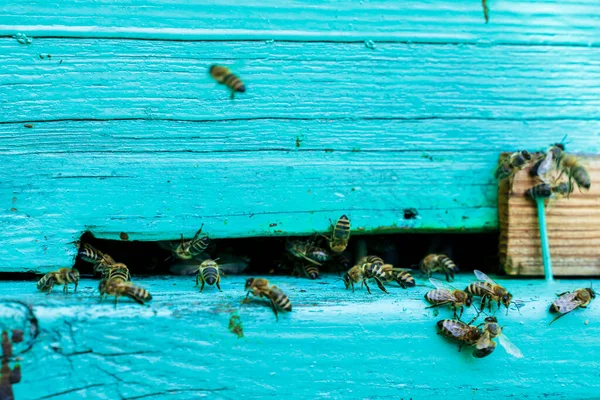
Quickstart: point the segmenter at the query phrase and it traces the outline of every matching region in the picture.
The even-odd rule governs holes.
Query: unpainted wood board
[[[214,2],[210,1],[116,0],[57,0],[51,3],[44,0],[32,0],[25,3],[6,3],[0,14],[0,35],[11,35],[21,32],[36,36],[133,38],[183,40],[274,40],[321,41],[386,41],[529,44],[535,45],[544,44],[594,46],[598,44],[600,23],[596,17],[600,12],[599,4],[591,0],[576,0],[488,1],[490,21],[485,23],[481,1],[460,2],[449,0],[412,0],[400,1],[386,0],[364,1],[355,0],[337,1],[307,0],[290,2],[242,0]]]
[[[115,310],[111,300],[98,304],[97,280],[82,280],[78,294],[63,295],[59,290],[49,296],[36,292],[34,282],[0,282],[0,298],[22,300],[32,305],[43,332],[31,352],[24,354],[21,361],[23,381],[13,387],[17,399],[35,399],[67,392],[59,398],[101,397],[106,398],[165,397],[183,399],[196,395],[218,399],[279,397],[310,398],[363,398],[371,396],[401,398],[481,398],[514,396],[521,398],[588,398],[600,388],[596,375],[598,363],[600,315],[595,302],[586,310],[578,310],[549,326],[552,317],[547,311],[557,292],[589,286],[589,281],[561,281],[550,287],[543,281],[499,279],[522,303],[520,315],[513,308],[506,317],[503,310],[497,315],[506,333],[525,355],[521,360],[509,357],[500,346],[486,359],[474,359],[468,347],[459,353],[457,344],[436,335],[435,322],[452,316],[450,309],[428,310],[422,296],[430,288],[418,287],[407,290],[389,286],[389,296],[377,291],[370,295],[358,288],[355,293],[346,290],[336,276],[327,276],[317,281],[271,276],[271,281],[287,293],[293,304],[293,311],[276,321],[266,301],[255,300],[242,307],[244,277],[229,276],[222,280],[222,293],[209,286],[201,294],[191,278],[133,278],[155,297],[146,308],[123,299]],[[228,330],[230,316],[236,309],[240,315],[244,337],[239,339]],[[469,274],[460,274],[455,283],[458,288],[465,286],[474,278]]]
[[[577,190],[568,198],[547,202],[546,213],[549,242],[554,275],[600,275],[600,187],[598,183],[600,176],[600,160],[596,157],[581,157],[582,164],[586,166],[590,174],[592,183],[591,190],[583,192]],[[515,179],[512,195],[505,195],[504,188],[500,187],[499,200],[507,211],[499,216],[501,236],[501,261],[504,265],[507,273],[523,275],[539,275],[543,274],[539,226],[535,202],[524,195],[525,191],[539,182],[530,177],[528,169],[518,173]]]
[[[79,120],[101,119],[214,120],[270,118],[313,119],[424,119],[439,118],[528,120],[585,119],[597,120],[600,114],[600,49],[592,48],[528,46],[503,47],[440,45],[385,44],[372,51],[360,44],[344,43],[184,42],[76,39],[39,39],[26,47],[9,38],[0,40],[0,61],[4,66],[0,79],[4,95],[12,101],[0,105],[2,122],[14,122],[73,119]],[[232,102],[225,87],[217,85],[207,72],[212,63],[231,65],[247,84],[247,91]],[[52,59],[39,58],[51,53]]]

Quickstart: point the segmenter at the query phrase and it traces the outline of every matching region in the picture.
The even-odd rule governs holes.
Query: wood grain
[[[459,353],[457,344],[437,335],[435,325],[438,320],[451,317],[450,309],[428,310],[422,296],[430,288],[420,287],[404,290],[390,285],[388,294],[346,291],[336,276],[326,276],[318,281],[280,277],[269,278],[289,295],[293,304],[293,311],[276,321],[267,303],[256,300],[242,307],[244,277],[225,277],[222,282],[223,293],[211,287],[200,293],[192,278],[137,278],[133,280],[150,290],[154,298],[146,308],[123,299],[116,310],[110,300],[98,304],[97,280],[81,280],[79,293],[64,295],[59,290],[49,296],[36,292],[34,282],[0,282],[1,299],[17,299],[32,304],[42,332],[32,351],[22,356],[22,382],[13,386],[17,399],[104,397],[109,398],[162,398],[187,399],[194,396],[219,399],[281,397],[292,398],[462,398],[487,399],[491,394],[501,398],[510,396],[548,399],[587,398],[600,387],[594,376],[600,365],[596,355],[599,351],[600,313],[596,302],[584,310],[577,310],[548,327],[552,317],[547,311],[557,292],[588,286],[590,281],[561,281],[549,287],[543,281],[498,279],[522,303],[521,312],[498,313],[498,318],[510,338],[524,353],[524,359],[511,358],[500,346],[486,359],[474,359],[468,347]],[[235,309],[240,313],[244,337],[240,339],[228,330],[229,320]],[[473,279],[472,275],[460,274],[455,283],[463,288]],[[573,356],[582,367],[573,369]]]
[[[423,0],[376,0],[368,1],[354,0],[338,1],[306,0],[290,2],[242,0],[214,1],[114,0],[56,0],[50,3],[44,0],[30,0],[26,2],[5,2],[0,15],[0,34],[12,36],[19,31],[37,37],[92,37],[183,40],[284,40],[307,41],[403,41],[415,43],[527,44],[534,45],[547,44],[577,46],[597,46],[599,42],[598,32],[600,25],[596,17],[600,12],[600,6],[593,0],[559,0],[502,1],[490,2],[490,22],[485,24],[481,1]]]
[[[554,275],[562,276],[600,275],[600,189],[597,183],[600,178],[600,159],[596,157],[581,157],[582,163],[587,167],[591,177],[592,185],[591,190],[582,193],[577,190],[568,198],[548,202],[546,209],[548,233]],[[514,275],[543,275],[543,270],[538,220],[535,202],[524,195],[526,190],[538,183],[529,176],[528,170],[524,170],[516,175],[512,196],[507,193],[506,187],[500,185],[499,194],[500,250],[500,260],[507,273]]]

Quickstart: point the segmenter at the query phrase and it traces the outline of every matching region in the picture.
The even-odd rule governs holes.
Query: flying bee
[[[479,281],[471,283],[464,291],[475,297],[482,297],[481,308],[482,311],[485,307],[486,299],[488,302],[488,310],[491,310],[491,305],[492,301],[497,302],[498,308],[502,303],[507,309],[507,315],[508,313],[508,309],[513,297],[505,288],[498,284],[484,273],[478,270],[474,270],[474,273]]]
[[[448,256],[441,254],[428,254],[420,263],[420,270],[429,278],[433,272],[443,272],[445,275],[448,282],[454,281],[454,274],[459,271],[455,264]]]
[[[397,283],[404,289],[415,286],[415,281],[411,274],[404,269],[400,268],[393,268],[393,265],[389,264],[384,264],[380,266],[384,273],[384,281],[387,282],[395,281]]]
[[[577,308],[587,308],[591,300],[595,298],[595,291],[591,288],[581,288],[583,289],[578,289],[572,292],[566,292],[558,295],[559,297],[550,305],[550,312],[557,313],[561,313],[557,316],[549,323],[551,324],[558,319],[576,309]]]
[[[591,186],[591,181],[590,176],[586,168],[582,165],[581,165],[576,157],[570,154],[564,154],[561,158],[559,166],[560,172],[559,179],[563,172],[567,174],[569,180],[568,183],[570,191],[571,193],[573,189],[572,181],[574,181],[581,192],[581,189],[589,190]]]
[[[64,284],[63,290],[64,294],[68,292],[68,283],[74,283],[74,293],[76,293],[80,275],[78,270],[69,268],[62,268],[57,271],[48,273],[39,280],[37,284],[37,288],[43,292],[47,292],[49,295],[54,285],[57,284]]]
[[[337,221],[334,227],[332,222],[333,230],[331,236],[328,240],[328,244],[331,250],[336,253],[340,253],[344,251],[348,244],[350,236],[350,221],[346,215],[342,215]]]
[[[216,285],[220,292],[222,291],[219,284],[221,278],[220,269],[217,263],[214,260],[208,259],[203,261],[198,269],[196,276],[196,285],[197,287],[200,280],[201,284],[200,292],[202,292],[206,282],[209,285]]]
[[[454,312],[454,319],[461,319],[465,305],[467,308],[472,305],[473,297],[472,295],[463,291],[457,289],[435,278],[429,278],[430,282],[437,288],[426,293],[424,297],[426,301],[432,304],[432,305],[426,308],[432,308],[445,305],[450,305]],[[457,309],[460,308],[460,315],[457,316]]]
[[[459,353],[464,345],[473,346],[479,341],[482,335],[482,331],[478,327],[472,326],[461,321],[447,319],[445,320],[441,320],[437,322],[438,334],[441,334],[447,337],[460,342]]]
[[[140,287],[135,285],[131,282],[124,281],[120,278],[115,278],[103,279],[99,285],[99,290],[101,294],[100,302],[104,297],[106,295],[111,295],[115,296],[115,306],[116,308],[120,296],[128,297],[138,303],[142,305],[153,299],[148,291]]]
[[[181,235],[181,243],[173,250],[173,254],[178,258],[182,260],[189,260],[198,255],[202,253],[209,245],[209,239],[207,235],[199,237],[203,228],[203,224],[190,241],[185,241],[183,235]]]
[[[475,350],[473,352],[473,356],[477,358],[482,358],[491,354],[495,349],[497,345],[492,339],[497,337],[500,344],[505,350],[509,354],[517,358],[523,358],[523,354],[519,348],[511,342],[507,336],[503,332],[503,328],[498,323],[497,319],[494,317],[486,317],[481,338],[477,341]]]
[[[527,190],[525,193],[526,196],[530,196],[532,199],[545,198],[556,199],[568,196],[570,192],[568,184],[564,182],[557,185],[553,185],[546,183],[539,184]]]
[[[81,259],[89,263],[94,264],[94,272],[98,272],[102,273],[103,268],[110,265],[115,264],[115,260],[111,256],[100,251],[95,248],[91,245],[87,243],[82,243],[79,248],[78,255]]]
[[[557,168],[560,160],[565,149],[565,145],[562,143],[554,143],[545,153],[541,153],[541,157],[537,157],[537,162],[536,160],[529,172],[532,177],[539,177],[545,184],[550,182],[548,176],[553,169]]]
[[[512,188],[512,184],[516,173],[526,167],[532,157],[530,153],[525,150],[521,150],[523,151],[513,153],[503,158],[499,163],[494,175],[499,181],[508,180],[509,184],[509,188]]]
[[[260,298],[265,297],[271,302],[272,309],[278,321],[278,310],[282,310],[288,312],[292,311],[292,305],[290,300],[286,294],[281,289],[274,285],[270,285],[268,280],[261,278],[250,278],[246,280],[245,289],[247,291],[246,302],[250,293]]]
[[[374,279],[377,285],[382,292],[388,293],[383,284],[386,274],[382,268],[383,265],[371,263],[363,263],[354,266],[344,274],[342,279],[347,289],[351,286],[354,293],[354,284],[361,282],[361,286],[366,286],[368,293],[371,294],[370,288],[367,281],[370,279]]]
[[[228,87],[231,91],[231,99],[233,100],[236,92],[244,93],[246,89],[244,82],[242,80],[232,73],[230,69],[224,66],[216,65],[212,65],[209,70],[210,74],[219,84],[223,84]]]

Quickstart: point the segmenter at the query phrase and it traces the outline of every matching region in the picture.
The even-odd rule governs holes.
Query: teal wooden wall
[[[45,271],[69,264],[75,252],[71,242],[87,229],[99,237],[117,239],[122,231],[132,240],[165,240],[193,234],[202,222],[212,237],[307,234],[327,229],[330,219],[347,212],[356,230],[367,233],[418,231],[492,231],[497,229],[496,187],[491,175],[500,152],[522,148],[539,149],[568,135],[570,151],[600,153],[600,5],[593,1],[491,1],[491,22],[485,25],[480,1],[306,1],[290,3],[274,1],[195,2],[154,0],[126,1],[36,1],[4,3],[0,9],[0,164],[3,170],[0,180],[0,269]],[[216,85],[206,73],[212,63],[231,65],[247,81],[248,91],[231,102],[225,89]],[[419,219],[404,220],[402,210],[408,207],[418,209]],[[13,37],[19,32],[33,38],[32,44],[22,44]]]

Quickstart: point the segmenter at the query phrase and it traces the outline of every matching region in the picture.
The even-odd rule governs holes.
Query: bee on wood
[[[292,311],[292,305],[290,300],[286,294],[281,289],[274,285],[270,285],[268,280],[261,278],[250,278],[246,280],[245,287],[247,294],[245,301],[248,301],[250,293],[260,298],[265,297],[271,302],[272,308],[277,320],[278,320],[278,310],[282,310],[288,312]]]
[[[525,150],[521,150],[523,151],[513,153],[503,158],[499,163],[494,175],[499,181],[508,180],[509,184],[509,188],[512,189],[513,180],[516,173],[526,167],[532,158],[531,154]]]
[[[582,188],[588,191],[591,187],[591,181],[590,176],[586,168],[579,163],[578,158],[570,154],[564,154],[561,158],[559,167],[560,173],[559,179],[563,173],[567,174],[569,180],[568,185],[571,193],[573,189],[572,181],[574,181],[581,192]]]
[[[231,91],[231,99],[233,100],[236,92],[244,93],[246,89],[244,82],[242,80],[232,73],[230,69],[224,66],[216,65],[212,65],[209,70],[210,74],[219,84],[223,84],[228,87]]]
[[[443,272],[445,275],[448,282],[454,281],[454,276],[458,269],[454,262],[447,256],[442,254],[430,254],[425,257],[420,263],[420,271],[428,277],[430,277],[433,272]]]
[[[103,274],[104,267],[115,264],[115,260],[111,256],[100,251],[95,248],[91,245],[87,243],[82,243],[79,248],[78,255],[81,259],[89,263],[94,264],[94,272]]]
[[[106,295],[111,295],[115,296],[115,309],[118,303],[118,299],[121,295],[127,297],[142,305],[153,299],[148,291],[140,287],[133,284],[132,282],[124,281],[119,277],[113,277],[115,278],[103,279],[100,283],[99,289],[101,294],[100,302],[104,297]]]
[[[576,309],[577,308],[587,308],[591,300],[595,298],[595,291],[591,288],[581,288],[583,289],[578,289],[572,292],[565,292],[558,295],[559,297],[550,305],[550,312],[557,313],[561,313],[553,319],[550,323],[551,324],[558,319]]]
[[[292,241],[287,243],[287,249],[289,253],[303,261],[308,261],[310,264],[303,264],[301,270],[305,275],[311,279],[317,279],[319,276],[319,267],[320,267],[331,258],[328,252],[321,248],[314,246],[313,242],[305,241]]]
[[[183,235],[181,235],[181,243],[173,250],[173,254],[178,258],[182,260],[189,260],[205,251],[209,244],[209,239],[207,235],[200,237],[203,228],[203,224],[190,241],[185,241]]]
[[[197,287],[200,280],[201,284],[200,292],[202,292],[206,282],[209,285],[216,285],[220,292],[221,290],[219,283],[221,278],[220,269],[217,263],[214,260],[208,259],[203,261],[198,269],[196,276],[196,285]]]
[[[534,200],[540,198],[549,198],[554,200],[560,198],[568,196],[570,192],[570,189],[567,183],[563,182],[557,185],[553,185],[546,183],[539,184],[529,189],[525,192],[525,195],[530,197]]]
[[[494,317],[486,317],[485,320],[482,334],[479,340],[477,341],[475,350],[473,352],[473,356],[477,358],[482,358],[491,354],[495,349],[497,345],[492,339],[497,337],[500,344],[505,350],[509,354],[517,358],[523,358],[523,354],[519,348],[511,342],[507,336],[503,332],[503,328],[498,323],[497,319]]]
[[[350,236],[350,221],[346,215],[342,215],[337,221],[335,225],[331,224],[333,228],[331,236],[328,240],[328,244],[331,250],[336,253],[340,253],[344,251],[348,245],[349,240]]]
[[[68,283],[74,283],[74,293],[76,293],[79,279],[80,275],[78,270],[69,268],[62,268],[57,271],[48,273],[39,280],[37,284],[37,289],[50,295],[52,289],[55,284],[64,284],[63,290],[64,294],[68,292]]]
[[[470,325],[458,320],[445,319],[437,322],[438,334],[441,334],[449,338],[460,342],[459,353],[464,345],[475,346],[482,336],[482,331],[477,327]]]
[[[545,153],[541,153],[541,156],[537,157],[537,159],[531,168],[529,172],[532,177],[538,177],[545,183],[549,183],[550,179],[548,177],[552,170],[556,169],[564,151],[565,151],[565,145],[562,143],[556,143],[549,148]]]
[[[414,279],[411,274],[404,269],[400,268],[394,268],[392,264],[384,264],[380,266],[384,273],[384,282],[390,282],[394,281],[400,285],[404,290],[408,287],[414,287],[416,284]]]
[[[435,278],[429,278],[430,282],[437,288],[426,293],[424,297],[426,301],[433,305],[426,308],[432,308],[445,305],[450,305],[454,312],[454,318],[460,320],[463,313],[464,307],[469,307],[472,305],[473,297],[472,295],[463,291],[457,289]],[[460,309],[460,313],[457,317],[457,309]]]
[[[488,310],[491,310],[491,305],[492,301],[497,302],[498,308],[502,303],[507,309],[508,314],[508,309],[513,297],[505,288],[498,284],[484,273],[478,270],[474,270],[474,273],[479,281],[471,283],[464,291],[475,297],[482,297],[481,308],[482,311],[485,307],[486,299],[488,303]]]
[[[368,293],[371,294],[370,288],[367,281],[370,279],[374,280],[381,291],[388,293],[383,284],[386,275],[381,264],[371,263],[363,263],[354,266],[343,275],[342,279],[344,282],[346,289],[352,287],[352,291],[355,292],[354,284],[361,282],[361,288],[363,284],[367,289]]]

